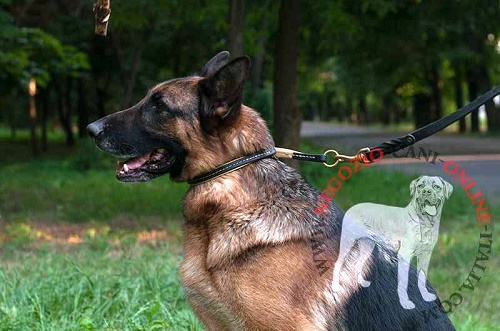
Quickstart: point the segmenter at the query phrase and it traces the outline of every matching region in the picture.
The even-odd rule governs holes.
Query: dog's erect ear
[[[250,60],[247,56],[237,58],[223,67],[211,76],[199,81],[199,85],[202,96],[203,105],[201,111],[204,118],[208,117],[224,119],[231,114],[235,115],[241,107],[244,85],[249,76],[250,64]]]
[[[417,186],[418,181],[424,176],[419,176],[417,179],[413,180],[410,184],[410,196],[413,196],[415,193]]]
[[[230,56],[230,53],[226,51],[222,51],[216,55],[206,63],[199,73],[199,76],[204,77],[208,77],[212,75],[220,69],[227,63]]]
[[[453,191],[453,186],[444,180],[443,178],[439,177],[444,186],[444,190],[445,198],[448,199],[451,195]]]

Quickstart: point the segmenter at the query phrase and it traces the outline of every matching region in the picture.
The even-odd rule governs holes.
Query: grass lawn
[[[7,156],[0,166],[0,330],[202,330],[201,326],[189,308],[180,285],[177,265],[181,257],[181,199],[188,186],[170,183],[166,177],[142,184],[121,184],[114,179],[114,161],[96,150],[88,143],[81,144],[70,153],[59,147],[46,157],[29,159],[25,144],[0,143],[0,154]],[[453,182],[455,192],[446,203],[441,221],[440,238],[432,256],[429,277],[441,298],[446,299],[462,284],[473,266],[478,247],[479,229],[475,224],[475,214],[468,198]],[[473,290],[461,290],[465,300],[450,316],[458,330],[494,330],[500,322],[500,313],[497,308],[500,279],[499,245],[494,245],[489,260],[484,263],[487,267],[480,281]],[[402,173],[389,172],[367,167],[346,182],[337,196],[337,201],[345,209],[356,203],[367,201],[402,206],[409,202],[409,183],[414,178]],[[313,164],[304,164],[301,169],[309,181],[319,188],[324,188],[328,180],[336,171]],[[490,206],[493,215],[500,213],[498,206]]]

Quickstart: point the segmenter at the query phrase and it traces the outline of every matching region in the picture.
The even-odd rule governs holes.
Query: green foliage
[[[244,103],[250,107],[258,111],[261,115],[266,121],[269,128],[273,128],[273,108],[272,104],[273,100],[273,95],[272,84],[266,83],[263,87],[256,90],[246,89],[244,97]]]
[[[345,105],[350,100],[365,96],[371,93],[380,100],[387,100],[391,104],[403,106],[417,94],[431,95],[431,70],[437,67],[440,74],[446,61],[457,62],[470,69],[475,65],[485,63],[491,73],[495,73],[499,59],[498,51],[495,51],[500,25],[495,17],[500,16],[500,8],[497,1],[487,1],[480,6],[474,1],[414,1],[367,0],[355,1],[318,2],[304,5],[302,32],[302,53],[303,69],[301,73],[302,81],[306,82],[303,98],[315,100],[319,97],[312,92],[316,87],[308,82],[315,80],[322,84],[318,76],[311,75],[321,68],[321,72],[330,71],[334,81],[334,88]],[[441,78],[445,85],[453,85],[454,75]],[[450,88],[444,92],[452,103],[454,90]],[[494,42],[487,42],[487,35]],[[485,51],[481,51],[483,43]],[[380,108],[381,112],[388,111]]]
[[[20,87],[27,87],[29,80],[33,77],[42,88],[50,81],[52,73],[61,73],[73,75],[77,75],[83,70],[89,69],[89,65],[85,54],[78,51],[75,47],[62,45],[59,40],[40,29],[34,28],[18,28],[14,26],[10,26],[0,33],[0,40],[6,47],[0,51],[0,74],[6,74],[14,78],[18,81]]]

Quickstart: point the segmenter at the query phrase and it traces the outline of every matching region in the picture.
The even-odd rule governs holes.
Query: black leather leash
[[[202,183],[236,170],[262,159],[271,157],[295,159],[301,161],[321,162],[328,167],[333,167],[342,161],[348,161],[357,160],[364,163],[369,163],[374,162],[385,155],[391,154],[416,143],[442,130],[463,117],[467,115],[495,97],[500,94],[500,86],[492,89],[468,104],[451,114],[403,136],[387,141],[375,147],[361,149],[356,155],[352,156],[341,155],[335,150],[329,150],[322,154],[310,154],[282,148],[272,148],[268,150],[242,157],[227,163],[211,171],[188,180],[189,184],[193,185]],[[333,163],[329,164],[327,160],[328,154],[334,154],[333,159]]]
[[[384,155],[391,154],[416,143],[444,129],[453,123],[464,117],[484,104],[491,100],[496,96],[500,94],[500,86],[497,86],[463,107],[451,114],[433,122],[408,134],[385,142],[376,147],[371,147],[370,151],[378,150],[382,151],[383,155],[379,154],[378,156],[374,153],[365,152],[360,154],[369,161],[372,162]]]
[[[444,129],[453,123],[459,120],[500,94],[500,86],[497,86],[448,116],[442,118],[431,123],[408,134],[385,142],[375,147],[365,148],[361,149],[356,155],[352,156],[341,155],[335,150],[327,150],[324,155],[333,154],[333,163],[324,162],[324,166],[333,167],[342,161],[351,161],[356,160],[363,163],[372,163],[386,155],[391,154],[416,143]]]

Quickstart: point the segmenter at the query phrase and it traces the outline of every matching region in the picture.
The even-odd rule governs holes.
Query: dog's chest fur
[[[186,221],[184,250],[185,254],[181,269],[181,275],[188,299],[195,312],[208,320],[217,321],[213,328],[223,326],[229,330],[262,330],[272,324],[281,330],[321,330],[325,328],[326,316],[321,314],[317,303],[329,277],[319,278],[313,259],[309,241],[312,230],[312,223],[316,217],[314,210],[315,193],[299,176],[275,160],[261,160],[258,165],[251,165],[246,168],[208,183],[192,187],[184,199],[184,209]],[[265,180],[264,186],[258,179]],[[295,272],[301,270],[300,275]]]

